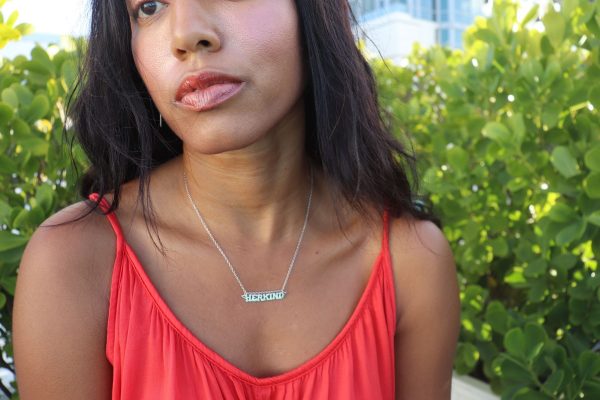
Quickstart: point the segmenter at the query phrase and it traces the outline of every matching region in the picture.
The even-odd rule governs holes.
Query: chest
[[[351,241],[340,241],[335,246],[319,241],[308,241],[299,254],[288,281],[285,300],[279,301],[247,303],[241,297],[243,292],[224,259],[218,252],[208,248],[191,251],[188,246],[180,241],[172,249],[168,258],[158,256],[144,241],[128,240],[147,276],[173,315],[202,343],[237,368],[256,377],[274,376],[291,370],[314,358],[334,340],[345,327],[363,295],[381,249],[380,237],[364,235]],[[228,254],[239,278],[248,291],[276,290],[281,288],[290,263],[290,251],[272,251],[265,254],[240,250]]]

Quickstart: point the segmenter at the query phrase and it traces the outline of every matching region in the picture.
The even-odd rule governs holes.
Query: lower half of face
[[[293,0],[248,0],[228,2],[204,2],[197,0],[175,0],[147,21],[132,26],[132,47],[137,68],[164,120],[182,140],[186,148],[205,154],[212,154],[241,149],[274,135],[281,135],[280,130],[293,127],[304,118],[303,95],[305,80],[302,64],[301,42],[297,13]],[[207,90],[204,97],[198,97],[209,108],[191,109],[175,102],[175,94],[184,77],[204,70],[217,71],[240,78],[242,84],[221,90]],[[208,43],[213,40],[214,47],[193,47],[191,43]],[[208,98],[212,99],[212,106],[205,103]]]

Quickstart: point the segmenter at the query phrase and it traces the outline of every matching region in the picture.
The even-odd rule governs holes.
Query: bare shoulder
[[[446,300],[452,300],[454,296],[458,296],[457,287],[456,267],[450,245],[442,230],[431,221],[419,220],[407,217],[390,220],[390,250],[395,277],[399,328],[403,320],[413,308],[411,306],[419,302],[423,303],[436,294],[447,296]],[[446,289],[443,294],[435,290]]]
[[[390,249],[395,278],[397,308],[398,314],[395,343],[396,359],[396,399],[450,399],[452,370],[456,347],[460,330],[460,305],[459,288],[455,264],[450,245],[442,230],[430,221],[409,220],[400,218],[390,224]]]
[[[114,235],[106,218],[99,211],[75,221],[79,217],[87,213],[88,207],[83,201],[63,209],[48,218],[33,234],[25,249],[18,272],[13,313],[13,337],[16,373],[22,399],[44,398],[49,399],[81,398],[94,399],[110,398],[111,367],[105,356],[106,324],[108,309],[108,298],[115,247]]]
[[[405,216],[405,217],[391,219],[390,224],[390,239],[396,250],[413,251],[430,253],[433,255],[438,254],[441,256],[452,257],[450,246],[442,230],[432,222],[427,220],[419,220],[412,217]]]
[[[110,273],[110,268],[107,268],[107,261],[114,261],[115,243],[115,236],[106,217],[102,213],[99,208],[88,214],[90,207],[85,202],[81,201],[58,211],[43,222],[36,230],[30,239],[26,247],[19,270],[19,276],[32,273],[44,273],[50,264],[56,263],[49,272],[56,276],[65,273],[65,279],[89,278],[99,279],[103,274]]]

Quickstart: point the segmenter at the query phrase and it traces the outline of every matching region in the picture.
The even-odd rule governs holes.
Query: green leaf
[[[521,328],[516,327],[511,329],[505,334],[503,342],[505,347],[510,355],[519,358],[524,358],[526,350],[526,346],[525,337]]]
[[[10,215],[13,209],[9,206],[10,205],[1,199],[0,200],[0,224],[5,223],[3,224],[8,224]]]
[[[536,277],[532,277],[529,281],[529,289],[527,292],[527,301],[530,303],[538,303],[543,301],[548,291],[547,288],[548,285],[546,279],[543,277],[540,278]]]
[[[5,23],[7,26],[12,27],[16,21],[19,15],[19,14],[18,10],[14,10],[9,16]]]
[[[542,80],[544,87],[548,87],[554,82],[557,77],[559,77],[562,71],[560,62],[556,60],[551,60],[548,64],[544,73]]]
[[[483,288],[477,285],[470,285],[464,290],[463,295],[463,303],[467,309],[471,310],[475,312],[479,312],[483,310],[486,294]]]
[[[529,82],[533,84],[537,84],[537,82],[541,77],[543,73],[543,68],[540,62],[536,59],[529,58],[522,63],[519,70],[522,76],[524,76]]]
[[[24,86],[17,84],[13,84],[10,88],[15,92],[18,98],[19,103],[21,106],[25,106],[29,105],[32,101],[34,96],[30,89],[26,86]]]
[[[62,65],[61,70],[61,74],[64,80],[65,86],[66,86],[65,91],[66,91],[70,88],[72,88],[74,84],[77,77],[77,67],[75,62],[71,60],[66,60]]]
[[[49,70],[48,70],[46,65],[41,62],[33,60],[29,60],[24,63],[24,66],[28,73],[29,80],[36,85],[41,84],[53,76]]]
[[[513,287],[518,288],[527,286],[527,281],[524,277],[523,273],[523,269],[520,267],[514,267],[511,273],[508,274],[504,277],[504,281]]]
[[[552,102],[544,106],[542,113],[542,120],[543,124],[547,126],[548,128],[552,128],[556,126],[559,120],[561,111],[563,110],[563,106],[561,104]]]
[[[549,212],[548,216],[552,221],[559,222],[568,222],[572,221],[577,218],[577,214],[571,207],[566,204],[562,203],[556,203]]]
[[[54,191],[51,186],[47,184],[44,184],[37,187],[35,198],[38,204],[47,214],[52,210]]]
[[[540,258],[528,263],[528,264],[523,274],[527,277],[535,277],[540,276],[546,273],[547,268],[548,264],[546,260]]]
[[[492,246],[494,254],[495,255],[499,257],[504,257],[508,255],[509,251],[508,243],[507,243],[506,239],[502,237],[498,237],[490,241],[490,245]]]
[[[592,171],[600,172],[600,145],[596,145],[586,152],[584,158],[585,165]]]
[[[600,210],[598,210],[586,216],[585,218],[588,223],[598,226],[600,226]]]
[[[546,333],[543,327],[537,324],[531,323],[527,323],[524,330],[525,342],[526,353],[525,355],[527,360],[531,361],[535,359],[540,353],[545,344],[547,337]]]
[[[600,199],[600,172],[591,172],[586,178],[583,182],[583,187],[586,193],[590,198],[595,199]]]
[[[31,135],[31,128],[29,124],[17,117],[12,121],[12,127],[14,131],[15,138],[19,140],[22,138],[25,138]]]
[[[547,35],[543,35],[540,41],[540,45],[543,55],[549,57],[553,55],[554,53],[554,48],[550,41],[550,40]]]
[[[500,301],[496,300],[492,300],[488,305],[485,314],[485,320],[489,323],[493,330],[501,334],[504,334],[508,328],[508,315],[504,306]]]
[[[545,14],[542,19],[545,29],[548,38],[555,49],[559,48],[563,41],[564,36],[565,32],[565,21],[562,15],[552,10],[551,10]]]
[[[17,229],[30,228],[34,228],[38,226],[44,220],[45,216],[43,211],[39,206],[31,207],[31,210],[23,209],[18,214],[13,222],[13,227]]]
[[[476,346],[472,344],[467,342],[468,343],[459,343],[457,347],[457,357],[459,357],[465,365],[471,368],[474,367],[479,359],[479,352]]]
[[[14,114],[13,109],[13,108],[6,104],[2,103],[0,103],[0,124],[8,124],[8,122],[12,119]]]
[[[7,156],[3,155],[0,155],[0,173],[4,174],[9,175],[13,173],[17,170],[16,164],[12,159]]]
[[[585,397],[591,399],[596,399],[600,398],[600,382],[596,381],[588,380],[583,383],[582,387],[583,391]]]
[[[523,142],[526,134],[526,129],[524,119],[522,113],[514,113],[509,119],[509,124],[512,131],[516,140],[519,145]]]
[[[469,156],[467,152],[459,147],[455,146],[448,150],[448,162],[451,167],[456,171],[464,172],[468,172]]]
[[[580,173],[579,168],[577,162],[575,158],[572,154],[568,147],[564,146],[558,146],[554,148],[551,157],[551,161],[554,166],[558,171],[562,175],[568,178],[578,175]]]
[[[8,267],[12,264],[19,264],[23,256],[24,246],[16,248],[6,251],[0,253],[0,259],[4,265],[4,271],[7,271]]]
[[[585,351],[579,354],[577,362],[579,371],[587,376],[597,376],[600,372],[600,355],[595,353],[591,351]]]
[[[564,253],[553,257],[551,261],[551,265],[555,266],[559,269],[563,271],[567,271],[574,267],[577,262],[577,258],[575,255],[568,253]]]
[[[595,84],[597,85],[592,85],[590,88],[588,97],[590,101],[594,106],[596,108],[600,108],[600,84]]]
[[[571,15],[576,9],[579,2],[578,0],[563,0],[561,10],[563,12],[566,17],[570,17]]]
[[[535,18],[537,17],[539,9],[539,4],[535,4],[529,11],[523,19],[520,24],[522,29],[528,22],[529,22]]]
[[[500,369],[501,369],[502,378],[512,382],[531,383],[531,377],[529,372],[526,367],[522,364],[510,359],[503,359],[501,365]]]
[[[519,389],[512,398],[512,400],[553,400],[553,398],[546,395],[538,391],[535,391],[528,387],[524,387]]]
[[[32,34],[34,31],[34,26],[28,23],[21,23],[14,27],[18,32],[19,30],[20,34],[24,36]]]
[[[11,88],[7,88],[2,91],[1,96],[2,102],[6,103],[7,104],[13,108],[18,108],[19,104],[19,99],[16,92],[12,89]]]
[[[586,222],[583,220],[579,220],[572,223],[566,227],[561,230],[556,236],[556,244],[560,246],[568,244],[581,238],[586,228]]]
[[[541,163],[545,166],[549,160],[549,153],[547,157],[541,154],[537,154],[529,160],[523,160],[517,163],[515,162],[511,162],[506,164],[506,168],[510,175],[514,176],[518,176],[530,179],[530,175],[536,168],[536,164]],[[546,161],[541,161],[544,157]]]
[[[473,35],[473,37],[484,42],[492,44],[495,46],[499,46],[500,44],[500,40],[493,30],[483,28],[476,30]]]
[[[37,137],[30,136],[20,140],[19,143],[25,150],[31,151],[32,155],[39,157],[44,156],[48,153],[49,147],[49,142]]]
[[[513,179],[512,179],[507,183],[506,187],[512,192],[516,192],[527,187],[528,187],[528,182],[524,179],[522,177],[518,177]]]
[[[504,146],[509,146],[512,141],[512,136],[509,130],[502,123],[498,122],[488,122],[483,129],[482,132],[484,136],[489,138]]]
[[[6,277],[2,277],[0,281],[0,285],[10,294],[14,297],[16,284],[16,276],[4,276]]]
[[[565,374],[563,370],[559,369],[551,374],[546,380],[543,385],[544,389],[548,392],[554,394],[558,391],[563,380]]]
[[[32,60],[38,63],[43,66],[46,71],[51,74],[54,74],[54,65],[51,60],[48,54],[42,47],[36,46],[31,51],[31,56]]]
[[[1,252],[22,246],[27,243],[28,239],[20,236],[13,235],[12,233],[4,231],[0,231],[0,252]]]
[[[28,109],[27,114],[27,119],[32,122],[34,122],[40,119],[45,116],[48,112],[50,108],[50,104],[47,96],[41,94],[35,96]]]

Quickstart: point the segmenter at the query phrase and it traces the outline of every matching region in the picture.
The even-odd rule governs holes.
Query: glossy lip
[[[180,100],[175,102],[175,105],[191,111],[197,112],[210,110],[223,103],[238,93],[246,83],[244,82],[228,82],[224,83],[215,83],[203,89],[198,89],[190,91],[183,95]]]
[[[187,94],[196,90],[202,90],[216,84],[229,83],[242,83],[242,80],[234,76],[214,71],[202,71],[198,73],[195,73],[185,76],[181,82],[175,95],[175,101],[180,101]]]

